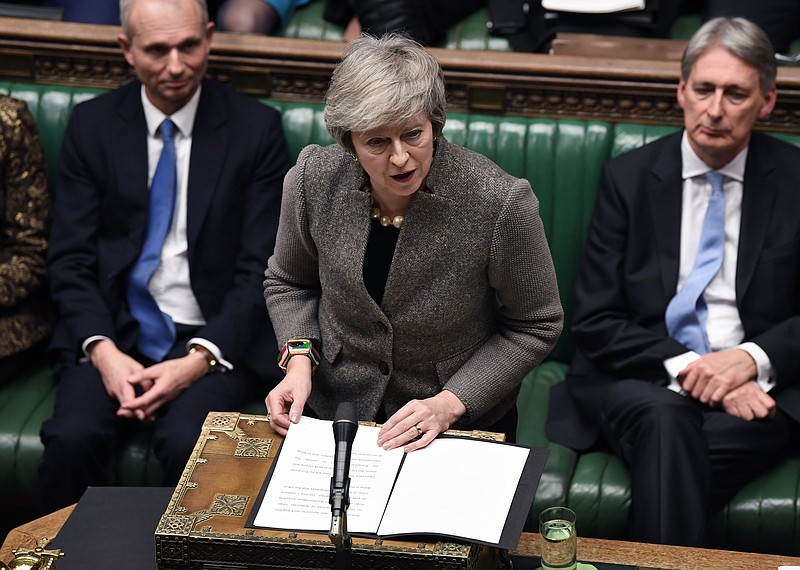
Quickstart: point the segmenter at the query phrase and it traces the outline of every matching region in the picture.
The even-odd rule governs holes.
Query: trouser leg
[[[44,447],[43,461],[39,469],[42,506],[45,512],[51,512],[76,502],[88,486],[108,484],[109,459],[119,440],[120,427],[125,421],[116,417],[118,403],[107,394],[99,374],[93,366],[87,363],[63,367],[59,375],[55,408],[52,418],[43,423],[41,436]]]
[[[609,391],[602,409],[603,433],[607,441],[628,466],[631,477],[631,502],[630,537],[634,540],[646,542],[698,546],[705,544],[706,528],[710,505],[711,467],[707,441],[703,433],[703,412],[691,399],[679,395],[660,386],[637,380],[626,380],[615,384]]]

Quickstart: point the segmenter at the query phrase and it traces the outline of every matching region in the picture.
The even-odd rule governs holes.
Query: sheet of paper
[[[255,526],[294,530],[326,531],[330,528],[331,516],[329,497],[335,449],[331,422],[302,417],[299,423],[291,425],[283,442],[277,463],[254,521]],[[402,448],[384,452],[377,444],[378,427],[359,426],[353,446],[350,469],[350,505],[347,515],[348,530],[352,533],[375,533],[403,457]]]
[[[567,12],[584,13],[608,13],[633,10],[643,10],[645,7],[645,0],[542,0],[542,7],[548,10]]]
[[[499,541],[529,452],[527,448],[465,438],[450,437],[436,439],[427,447],[407,455],[379,530],[379,535],[386,536],[398,534],[446,534],[473,540],[495,543]]]

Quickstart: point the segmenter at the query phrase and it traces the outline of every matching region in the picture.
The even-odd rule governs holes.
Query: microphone
[[[349,474],[352,446],[358,426],[355,409],[351,402],[343,402],[338,405],[334,418],[333,427],[335,450],[333,475],[331,479],[329,502],[331,506],[332,520],[329,536],[339,551],[350,549],[351,542],[346,527],[346,511],[349,505]]]

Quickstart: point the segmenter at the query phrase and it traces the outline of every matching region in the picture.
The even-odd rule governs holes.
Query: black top
[[[385,288],[400,230],[391,225],[383,227],[378,219],[372,219],[372,226],[366,249],[363,273],[364,282],[368,292],[377,304],[381,306]]]

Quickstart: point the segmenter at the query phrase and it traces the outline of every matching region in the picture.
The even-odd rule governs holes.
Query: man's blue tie
[[[140,333],[137,345],[139,351],[155,361],[162,361],[176,340],[175,327],[171,317],[160,310],[148,287],[149,280],[159,264],[164,241],[171,225],[175,205],[177,180],[174,138],[174,123],[169,119],[165,119],[160,126],[163,139],[163,149],[150,188],[148,227],[140,256],[132,270],[128,291],[129,306],[132,314],[140,324]]]
[[[669,335],[700,355],[711,351],[706,332],[707,306],[703,296],[703,292],[719,270],[723,261],[725,214],[724,175],[713,171],[706,175],[712,186],[712,191],[706,212],[696,259],[687,280],[670,302],[666,311],[665,318]]]

